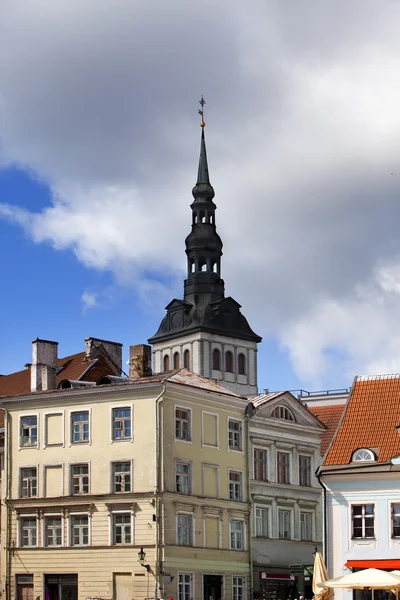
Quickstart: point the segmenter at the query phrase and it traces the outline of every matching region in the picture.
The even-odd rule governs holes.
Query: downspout
[[[327,536],[327,520],[326,507],[327,489],[325,485],[321,479],[321,475],[317,470],[316,476],[318,481],[320,485],[323,489],[323,556],[325,564],[328,569],[328,563]]]
[[[10,438],[8,434],[9,426],[9,414],[6,409],[0,407],[4,412],[5,420],[4,418],[5,428],[4,432],[5,438],[5,444],[4,448],[5,452],[4,460],[5,480],[5,493],[4,497],[5,515],[5,524],[4,522],[6,536],[5,545],[6,552],[5,553],[6,558],[5,573],[6,580],[5,582],[6,600],[10,598],[11,566],[11,550],[10,543],[11,535],[10,506],[8,500],[11,494],[10,485],[11,480],[10,475],[10,466],[11,462],[10,449]]]
[[[247,489],[249,508],[248,544],[250,563],[250,588],[248,597],[251,599],[253,598],[254,581],[253,564],[252,527],[253,529],[253,504],[251,496],[251,492],[250,477],[252,461],[249,424],[250,420],[256,413],[256,410],[251,402],[246,407],[245,415],[246,431],[247,455]],[[247,409],[250,405],[252,413]]]
[[[161,585],[160,577],[161,571],[161,548],[160,544],[162,523],[161,516],[161,502],[160,493],[162,490],[162,476],[163,459],[162,446],[160,436],[160,408],[161,401],[166,390],[166,385],[162,384],[163,389],[159,395],[155,400],[156,437],[156,472],[155,503],[156,529],[155,562],[155,592],[154,596],[155,600],[158,598],[158,589]]]

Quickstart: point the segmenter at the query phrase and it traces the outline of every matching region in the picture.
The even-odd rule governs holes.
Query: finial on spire
[[[200,126],[201,126],[203,130],[206,124],[204,120],[204,106],[206,103],[202,94],[200,102],[199,103],[201,106],[201,111],[199,108],[198,112],[201,116],[202,117],[202,121],[200,122]]]

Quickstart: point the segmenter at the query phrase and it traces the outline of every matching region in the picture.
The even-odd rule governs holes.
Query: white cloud
[[[98,302],[98,298],[97,294],[88,290],[86,290],[82,293],[81,298],[82,308],[82,312],[85,313],[89,310],[97,306]]]

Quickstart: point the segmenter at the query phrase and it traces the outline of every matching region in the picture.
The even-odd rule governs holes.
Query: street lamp
[[[141,565],[149,572],[150,570],[150,565],[146,564],[144,564],[146,554],[142,547],[141,547],[138,553],[138,558]]]

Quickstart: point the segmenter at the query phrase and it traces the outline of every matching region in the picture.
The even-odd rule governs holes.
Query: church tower
[[[203,376],[214,380],[231,390],[242,395],[254,395],[258,394],[257,383],[257,343],[261,342],[261,338],[253,332],[244,316],[240,312],[241,306],[231,297],[225,298],[224,282],[221,278],[221,261],[223,244],[216,230],[214,190],[210,183],[205,140],[203,108],[205,103],[202,97],[200,103],[202,108],[199,112],[202,117],[200,155],[197,182],[192,191],[194,199],[191,205],[192,213],[192,222],[191,231],[186,239],[187,271],[187,278],[184,283],[184,300],[174,299],[166,308],[167,312],[156,334],[147,341],[153,345],[154,371],[159,372],[185,367]]]

